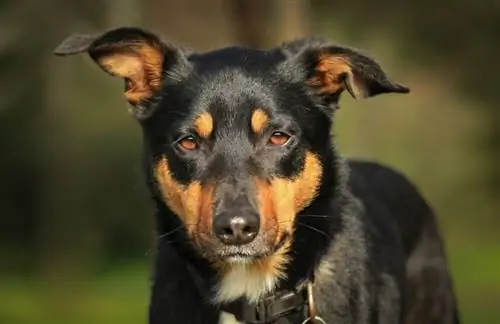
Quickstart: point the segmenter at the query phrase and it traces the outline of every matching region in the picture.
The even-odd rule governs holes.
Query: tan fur
[[[195,129],[199,136],[203,137],[204,138],[208,138],[211,134],[213,130],[214,125],[213,124],[213,119],[211,114],[207,112],[205,112],[201,114],[195,119],[194,125]]]
[[[98,63],[106,71],[115,76],[121,77],[127,80],[127,88],[125,95],[128,101],[132,104],[136,104],[140,101],[150,98],[159,88],[161,83],[163,56],[162,52],[158,45],[145,42],[137,42],[132,44],[125,43],[116,45],[115,48],[107,49],[107,54],[100,57]]]
[[[259,108],[253,111],[251,118],[251,128],[254,133],[258,134],[262,133],[262,132],[268,124],[269,122],[269,116],[263,109]]]
[[[160,190],[166,203],[172,210],[185,224],[189,234],[196,240],[206,236],[210,236],[212,217],[213,191],[213,186],[203,186],[197,181],[191,183],[185,186],[179,183],[172,177],[167,158],[165,157],[160,160],[156,167],[156,178],[158,182]]]
[[[309,79],[309,84],[317,89],[318,93],[323,94],[330,94],[339,93],[346,89],[345,84],[342,79],[342,76],[347,74],[352,83],[353,83],[351,89],[354,93],[352,94],[356,97],[362,96],[363,88],[355,76],[354,76],[348,59],[344,57],[327,54],[320,54],[316,68],[316,75]]]
[[[261,216],[265,224],[273,223],[269,219],[275,219],[279,229],[278,231],[282,233],[285,231],[291,232],[294,219],[297,213],[309,205],[316,195],[318,189],[320,184],[322,173],[322,167],[321,163],[315,154],[308,152],[305,157],[305,161],[304,170],[294,179],[289,179],[277,178],[270,181],[256,180],[256,183]],[[267,230],[264,225],[263,230]],[[276,240],[279,241],[279,235]]]

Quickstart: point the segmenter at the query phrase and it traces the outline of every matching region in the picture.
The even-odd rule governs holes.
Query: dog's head
[[[152,33],[136,28],[119,28],[96,36],[74,35],[65,40],[54,52],[60,56],[86,52],[104,71],[125,80],[125,96],[132,108],[132,113],[142,126],[154,174],[155,188],[164,204],[183,222],[186,232],[199,252],[208,259],[226,263],[260,260],[285,250],[293,236],[296,216],[317,198],[322,181],[331,171],[333,161],[330,136],[332,115],[340,95],[345,90],[355,98],[366,98],[385,93],[407,93],[409,89],[389,80],[378,64],[364,54],[352,49],[329,44],[320,39],[308,38],[290,42],[269,51],[232,47],[206,53],[194,53],[163,42]]]

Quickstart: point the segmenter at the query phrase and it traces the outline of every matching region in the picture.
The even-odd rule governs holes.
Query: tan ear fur
[[[126,27],[116,29],[97,35],[88,35],[74,34],[65,39],[54,51],[54,55],[65,56],[87,52],[102,69],[110,74],[124,79],[126,83],[126,89],[125,94],[127,101],[133,105],[150,98],[160,87],[162,79],[164,54],[163,44],[155,35],[137,28]]]
[[[146,42],[137,42],[131,44],[121,43],[115,47],[103,50],[98,50],[90,54],[95,60],[104,70],[113,75],[125,79],[127,83],[125,95],[128,101],[134,105],[144,100],[151,98],[156,91],[160,88],[162,76],[163,54],[159,44],[150,44]]]

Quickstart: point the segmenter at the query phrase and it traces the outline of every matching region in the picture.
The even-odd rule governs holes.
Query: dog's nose
[[[226,245],[243,245],[252,242],[258,234],[260,222],[259,215],[254,213],[246,213],[239,216],[235,216],[232,214],[224,213],[216,216],[213,225],[213,229],[216,236]]]

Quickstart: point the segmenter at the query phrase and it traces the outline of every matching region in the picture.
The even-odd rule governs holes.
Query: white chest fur
[[[219,320],[219,324],[244,324],[246,323],[239,322],[234,315],[231,314],[223,311],[220,314]]]
[[[253,271],[245,264],[239,264],[231,267],[231,268],[222,278],[214,301],[218,303],[232,301],[240,297],[244,296],[251,302],[256,302],[259,298],[267,293],[272,291],[275,287],[279,278],[271,273],[264,273],[257,271]]]

